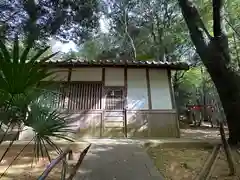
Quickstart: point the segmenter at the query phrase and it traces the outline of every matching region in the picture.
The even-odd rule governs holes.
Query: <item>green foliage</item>
[[[44,41],[53,36],[62,40],[72,40],[78,43],[87,38],[98,25],[98,5],[99,5],[97,0],[86,0],[82,1],[68,0],[61,1],[57,0],[26,0],[22,1],[10,0],[3,0],[0,4],[0,21],[4,30],[2,38],[12,39],[11,38],[16,32],[27,39],[30,42],[34,40],[39,40]]]
[[[29,56],[31,50],[33,45],[29,44],[20,54],[19,49],[19,43],[16,37],[14,43],[12,50],[0,41],[0,107],[1,111],[0,122],[0,129],[2,125],[7,126],[4,136],[14,127],[18,127],[19,134],[24,127],[31,127],[34,132],[34,136],[31,141],[35,141],[35,149],[34,151],[36,159],[45,154],[49,156],[47,146],[48,145],[59,151],[60,150],[51,138],[58,138],[67,140],[71,140],[66,136],[66,132],[69,132],[69,126],[66,118],[60,114],[50,106],[46,106],[47,101],[44,100],[43,96],[50,95],[51,98],[51,91],[47,90],[51,84],[51,82],[47,83],[40,83],[45,79],[50,77],[53,73],[49,72],[47,67],[43,67],[43,64],[57,53],[45,57],[41,56],[49,49],[45,48],[37,51],[33,49],[35,53],[33,56]],[[1,162],[15,140],[12,140],[7,149],[0,159]],[[0,141],[2,144],[3,137]]]

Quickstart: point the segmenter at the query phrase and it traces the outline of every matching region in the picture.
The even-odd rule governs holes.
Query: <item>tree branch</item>
[[[222,24],[223,18],[222,20],[223,4],[222,0],[214,0],[212,1],[213,13],[213,29],[214,37],[220,37],[222,34],[222,28],[223,30]]]
[[[188,0],[178,0],[180,6],[185,20],[187,25],[190,32],[190,35],[193,42],[199,55],[202,59],[206,59],[207,54],[206,52],[208,45],[207,40],[204,35],[206,29],[201,19],[197,9],[193,3]]]
[[[240,40],[240,32],[238,32],[235,28],[227,19],[228,18],[224,18],[227,23],[235,33],[236,34],[238,39]]]
[[[230,61],[230,56],[229,52],[228,39],[226,34],[224,18],[224,6],[223,0],[212,0],[213,12],[213,26],[214,38],[216,46],[217,47],[218,47],[220,52],[222,52],[222,54],[226,62],[229,63]]]

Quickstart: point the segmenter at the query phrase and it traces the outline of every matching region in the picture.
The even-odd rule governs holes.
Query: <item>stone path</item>
[[[92,146],[84,160],[76,176],[76,180],[138,180],[163,180],[163,178],[155,167],[151,159],[140,145],[140,144],[130,140],[121,141],[119,140],[107,140],[99,139],[91,142]]]

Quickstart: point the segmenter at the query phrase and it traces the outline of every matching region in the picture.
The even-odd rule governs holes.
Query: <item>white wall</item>
[[[168,76],[167,74],[167,70],[161,70],[153,69],[149,69],[149,73],[150,85],[151,92],[152,108],[155,109],[172,109],[172,104],[169,86]]]
[[[72,68],[71,81],[102,81],[102,68],[74,68],[73,70]]]
[[[127,101],[128,109],[136,110],[143,109],[147,109],[149,108],[148,103],[148,93],[147,88],[146,73],[146,69],[128,69],[127,72],[127,84],[128,88],[127,97]]]
[[[105,86],[124,86],[124,68],[106,68],[105,71]]]
[[[68,77],[69,70],[67,69],[52,69],[48,71],[53,72],[54,72],[54,74],[50,76],[49,77],[44,79],[44,81],[50,81],[48,80],[55,81],[67,81]]]

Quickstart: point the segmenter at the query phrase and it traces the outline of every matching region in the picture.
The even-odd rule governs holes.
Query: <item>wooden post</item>
[[[104,92],[105,88],[104,90],[105,84],[105,69],[103,66],[102,71],[102,93],[101,106],[102,112],[100,126],[100,137],[101,137],[103,136],[104,124],[105,106],[105,90]]]
[[[124,71],[124,134],[127,139],[127,130],[128,132],[127,128],[128,130],[127,125],[127,69],[125,66]]]
[[[172,85],[171,74],[171,70],[169,69],[168,68],[167,72],[169,87],[171,99],[172,105],[172,109],[175,109],[176,113],[176,125],[177,133],[177,137],[180,138],[180,129],[179,120],[179,116],[177,107],[176,103],[174,90]]]
[[[149,70],[150,69],[146,68],[146,77],[147,85],[148,99],[149,110],[152,110],[152,103],[151,90],[150,79]],[[147,122],[148,124],[148,137],[152,136],[151,135],[151,129],[149,121]]]
[[[212,166],[214,163],[218,155],[221,145],[219,144],[215,146],[210,156],[207,160],[202,169],[199,175],[196,179],[197,180],[206,180],[207,176],[208,176]]]
[[[150,69],[146,68],[146,76],[147,84],[148,98],[149,109],[151,110],[152,109],[152,105],[151,90],[150,81],[149,70]]]
[[[221,141],[222,139],[223,146],[227,160],[230,172],[230,175],[234,175],[236,173],[236,169],[235,167],[233,158],[231,153],[231,149],[226,139],[224,129],[223,124],[224,123],[220,122],[220,129]]]

